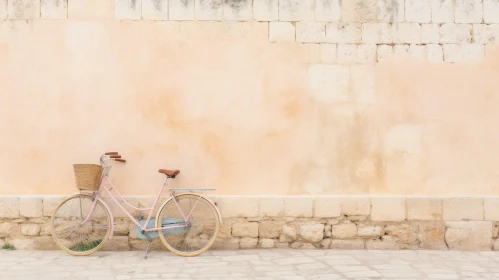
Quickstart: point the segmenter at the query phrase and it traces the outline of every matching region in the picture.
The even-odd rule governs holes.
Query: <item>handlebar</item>
[[[118,152],[106,152],[101,156],[100,161],[103,166],[109,166],[107,162],[108,160],[112,160],[125,163],[127,161],[124,159],[122,159]]]
[[[126,162],[126,160],[124,159],[113,159],[116,161],[122,162]]]

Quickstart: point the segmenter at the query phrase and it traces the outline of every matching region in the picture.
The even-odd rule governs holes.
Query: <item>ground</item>
[[[229,279],[233,280],[242,279],[268,280],[275,279],[297,280],[302,279],[461,279],[499,279],[499,252],[418,251],[386,251],[284,250],[215,251],[211,251],[194,258],[182,258],[166,252],[150,252],[149,259],[143,260],[144,253],[139,251],[127,252],[98,252],[88,257],[72,257],[60,251],[9,251],[1,250],[0,255],[0,279],[14,279],[18,280],[29,279],[87,279],[91,280],[128,279]]]

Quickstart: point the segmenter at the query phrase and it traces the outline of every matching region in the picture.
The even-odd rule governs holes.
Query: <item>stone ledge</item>
[[[498,207],[499,197],[495,196],[482,197],[423,196],[346,195],[284,196],[210,195],[209,199],[217,203],[223,218],[258,218],[273,217],[316,218],[359,217],[381,222],[413,221],[449,221],[472,220],[499,221]],[[56,206],[67,196],[59,195],[41,195],[37,196],[29,195],[23,196],[5,195],[0,197],[0,218],[39,217],[50,217]],[[125,198],[133,205],[144,207],[150,206],[154,200],[155,196],[126,196]],[[105,199],[116,217],[125,217],[110,199]],[[163,203],[169,196],[163,195],[159,203]],[[162,204],[158,204],[157,209]]]

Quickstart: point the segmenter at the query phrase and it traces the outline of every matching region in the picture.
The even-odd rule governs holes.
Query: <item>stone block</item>
[[[258,21],[277,21],[278,19],[278,13],[279,9],[278,0],[253,0],[253,18]]]
[[[380,62],[386,59],[389,59],[393,57],[394,50],[393,46],[387,45],[378,45],[377,50],[377,61]]]
[[[484,12],[483,11],[484,22],[487,23],[499,23],[499,1],[495,0],[483,0]]]
[[[325,103],[344,102],[348,101],[348,90],[350,75],[348,67],[337,65],[330,65],[314,64],[309,66],[307,73],[309,85],[312,92],[313,98],[319,102]],[[340,48],[341,45],[337,47]]]
[[[407,200],[407,220],[418,220],[425,221],[442,220],[442,201],[440,198],[420,197],[408,197]]]
[[[474,24],[473,27],[473,41],[478,44],[492,44],[499,40],[499,24]]]
[[[357,46],[357,53],[356,58],[353,62],[360,64],[372,64],[376,63],[377,49],[377,45],[375,44],[362,44]],[[338,59],[338,62],[342,60]],[[353,79],[353,74],[352,77]]]
[[[35,237],[33,247],[34,245],[34,250],[60,250],[60,249],[56,244],[51,236],[41,236],[39,237]]]
[[[457,198],[443,198],[443,219],[446,221],[473,220],[483,220],[484,218],[483,211],[484,213],[484,202],[483,198],[467,197],[461,197]]]
[[[361,43],[362,33],[362,25],[358,23],[326,23],[326,41],[330,43]]]
[[[404,22],[405,16],[405,4],[404,0],[378,0],[378,20],[381,22]]]
[[[40,231],[41,228],[39,224],[22,224],[21,227],[21,234],[25,235],[26,236],[35,236],[39,235]]]
[[[393,26],[393,42],[396,43],[412,43],[417,44],[421,43],[421,33],[422,33],[420,24],[416,23],[394,23]]]
[[[295,40],[295,26],[293,23],[289,22],[270,22],[269,25],[269,38],[270,42],[294,42]]]
[[[472,61],[481,60],[485,55],[485,50],[484,45],[478,44],[445,44],[443,46],[444,60],[447,62],[453,62]]]
[[[412,57],[422,59],[426,59],[426,47],[425,45],[421,45],[411,44],[409,47],[408,52]]]
[[[282,227],[282,233],[279,240],[281,241],[279,242],[291,242],[296,240],[297,236],[297,232],[295,227],[294,226],[284,225]]]
[[[271,196],[269,197],[261,197],[260,200],[260,215],[263,217],[268,216],[266,217],[271,217],[284,216],[284,197],[278,196]]]
[[[267,249],[274,248],[275,246],[276,241],[274,239],[270,239],[262,238],[264,239],[259,239],[258,243],[258,247],[260,248]]]
[[[18,250],[33,250],[35,249],[35,245],[34,239],[23,239],[25,238],[17,239],[12,239],[8,238],[4,241],[13,245],[14,245],[15,249]]]
[[[345,240],[333,239],[332,238],[330,247],[331,249],[344,250],[363,250],[365,247],[365,241],[363,240]]]
[[[20,200],[18,196],[0,196],[0,218],[16,218],[20,216]]]
[[[244,237],[240,239],[239,245],[240,249],[253,249],[257,247],[258,242],[258,238]]]
[[[68,0],[41,0],[41,18],[44,19],[66,19],[68,16]]]
[[[352,80],[351,88],[351,92],[355,98],[356,102],[359,104],[367,103],[371,103],[371,104],[376,102],[375,87],[375,73],[373,65],[355,65],[351,67],[351,82]],[[375,50],[372,50],[373,53],[370,62],[374,63],[376,59],[376,54]]]
[[[320,44],[320,62],[323,63],[327,64],[334,63],[337,61],[337,45],[335,44]]]
[[[141,19],[142,15],[142,5],[141,0],[115,0],[115,18],[121,20],[137,20]],[[150,3],[151,0],[143,0],[146,3]]]
[[[337,51],[337,62],[343,64],[353,64],[357,63],[358,59],[358,45],[354,44],[338,44]]]
[[[296,41],[304,43],[320,43],[326,41],[326,28],[325,23],[321,22],[296,22]]]
[[[0,20],[6,19],[8,16],[7,4],[8,0],[0,0]]]
[[[128,251],[130,250],[129,237],[127,236],[113,236],[112,240],[107,240],[103,247],[102,248],[103,251]]]
[[[298,236],[299,234],[300,239],[305,241],[314,243],[318,242],[322,240],[324,236],[324,225],[322,224],[303,224],[299,226]]]
[[[40,0],[8,0],[8,19],[38,19],[40,16]]]
[[[432,0],[432,22],[435,23],[450,23],[454,22],[454,0]]]
[[[383,229],[379,226],[358,226],[357,233],[358,236],[361,237],[381,237],[383,234]]]
[[[255,222],[247,222],[245,223],[237,223],[232,225],[232,236],[237,237],[251,237],[255,238],[258,237],[259,231],[259,224]]]
[[[367,240],[365,246],[367,250],[396,250],[400,249],[400,244],[393,238],[389,236],[383,236],[381,240],[377,239],[371,240]]]
[[[334,225],[332,227],[332,235],[334,238],[343,239],[347,239],[355,237],[357,234],[357,225],[352,223],[348,224],[344,224]]]
[[[142,0],[142,18],[146,20],[168,20],[168,0]]]
[[[290,217],[313,217],[313,197],[309,196],[297,196],[295,197],[285,197],[284,202],[285,209],[284,210],[285,216]]]
[[[342,15],[342,21],[347,22],[363,22],[376,21],[378,14],[378,0],[350,0],[348,1],[342,1],[342,5],[341,9]]]
[[[471,31],[473,26],[469,24],[462,24],[449,23],[441,25],[440,30],[440,43],[446,43],[444,44],[454,43],[458,44],[463,43],[470,43],[472,38]]]
[[[445,243],[445,225],[443,221],[434,221],[432,222],[412,222],[411,225],[416,226],[418,230],[417,237],[420,242],[419,246],[421,249],[436,250],[447,250],[447,246]]]
[[[198,20],[215,20],[219,21],[223,20],[223,0],[195,0],[195,18]]]
[[[322,249],[326,249],[330,248],[331,244],[331,240],[333,239],[327,238],[323,240],[320,243],[320,248]]]
[[[290,244],[290,248],[295,249],[308,250],[315,249],[315,246],[309,243],[301,242],[294,242]]]
[[[19,198],[20,216],[25,217],[42,217],[43,215],[43,201],[41,196],[22,196]]]
[[[315,198],[314,217],[328,218],[333,217],[339,217],[341,208],[340,205],[340,201],[339,197],[331,196],[318,196]]]
[[[49,223],[41,225],[41,230],[39,235],[42,236],[48,236],[52,235],[52,225]]]
[[[461,197],[463,198],[443,198],[443,220],[448,221],[471,220],[484,220],[484,198]]]
[[[240,0],[238,1],[226,1],[223,10],[223,15],[225,20],[229,20],[246,21],[253,19],[253,13],[252,0]]]
[[[314,0],[279,0],[279,11],[278,13],[279,17],[279,21],[314,21]]]
[[[426,44],[438,44],[440,41],[440,28],[438,24],[422,24],[421,27],[421,43]]]
[[[483,20],[483,0],[455,0],[455,23],[481,23]]]
[[[195,0],[169,0],[168,3],[168,19],[171,20],[185,21],[186,20],[195,20],[194,5]]]
[[[394,224],[385,226],[384,230],[385,236],[389,236],[396,239],[396,240],[400,241],[400,243],[411,245],[412,244],[417,244],[418,236],[418,228],[416,225],[410,224],[400,223],[396,223],[398,224]]]
[[[457,222],[446,222],[445,241],[451,250],[492,250],[492,231],[493,229],[492,222],[488,221],[461,221]]]
[[[371,200],[372,209],[371,210],[371,220],[376,221],[386,221],[384,222],[393,221],[404,221],[406,218],[406,199],[403,197],[372,197]]]
[[[222,217],[227,218],[234,218],[241,217],[245,218],[250,217],[259,217],[259,197],[255,196],[222,196],[220,205]]]
[[[401,44],[403,45],[395,45],[394,48],[394,56],[396,56],[407,55],[409,49],[409,45],[405,44]]]
[[[432,5],[431,0],[405,0],[405,22],[423,23],[427,23],[431,22],[432,16],[432,9],[431,11]]]
[[[487,221],[499,221],[499,197],[484,197],[484,219]]]
[[[234,239],[217,239],[214,243],[212,247],[213,249],[218,250],[236,250],[240,248],[240,239],[238,238]]]
[[[341,18],[341,12],[340,1],[338,0],[316,0],[315,5],[315,20],[317,21],[336,22],[340,20]]]
[[[362,43],[368,43],[377,44],[381,43],[388,44],[393,42],[392,34],[392,28],[391,24],[387,23],[364,23],[362,26]]]
[[[115,218],[114,225],[114,235],[120,236],[121,235],[128,235],[130,230],[130,223],[128,218]],[[131,229],[134,230],[134,227]]]
[[[114,9],[114,0],[68,0],[68,18],[73,19],[114,19],[115,12]]]
[[[6,222],[2,222],[4,223],[0,223],[0,238],[11,237],[19,235],[20,231],[20,226],[16,223]]]
[[[370,197],[358,196],[346,196],[341,198],[341,215],[353,216],[364,215],[369,216],[371,212],[371,202]]]
[[[261,222],[259,225],[259,237],[264,238],[279,238],[281,231],[282,223],[281,223],[273,221],[271,222]]]

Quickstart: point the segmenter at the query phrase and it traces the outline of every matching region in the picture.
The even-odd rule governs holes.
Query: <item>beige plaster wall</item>
[[[149,195],[156,192],[163,178],[155,171],[159,168],[179,168],[182,174],[170,184],[177,187],[216,187],[218,194],[326,194],[495,195],[499,194],[498,141],[499,58],[492,46],[499,29],[483,12],[484,5],[490,1],[472,1],[482,9],[480,17],[476,16],[477,6],[470,11],[452,5],[451,17],[439,19],[437,6],[429,5],[430,18],[410,0],[403,1],[402,17],[392,8],[390,17],[383,16],[385,4],[393,1],[354,1],[323,9],[313,1],[241,1],[253,5],[236,8],[230,5],[206,5],[200,0],[178,12],[174,1],[170,0],[168,8],[151,6],[150,1],[40,1],[24,0],[26,6],[0,1],[0,53],[0,194],[67,194],[75,190],[71,163],[97,163],[99,155],[106,151],[120,151],[129,162],[116,164],[111,177],[125,195]],[[270,12],[262,17],[259,4]],[[275,16],[273,3],[277,3],[279,14]]]

